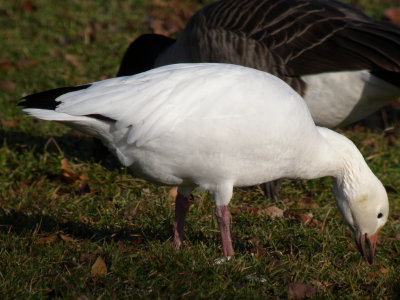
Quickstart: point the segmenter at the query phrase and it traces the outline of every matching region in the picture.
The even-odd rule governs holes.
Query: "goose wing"
[[[191,55],[200,61],[225,62],[244,65],[266,71],[278,76],[287,82],[303,95],[305,85],[298,76],[309,74],[347,70],[369,69],[373,70],[400,71],[400,30],[394,26],[374,21],[353,7],[335,0],[254,0],[246,1],[226,0],[213,3],[198,11],[191,19],[182,35],[182,40],[191,51]]]
[[[165,66],[132,76],[114,78],[78,87],[70,92],[61,94],[69,88],[63,88],[27,96],[21,104],[26,107],[24,112],[44,119],[71,122],[89,122],[93,127],[101,121],[111,124],[111,131],[123,129],[128,129],[126,137],[126,143],[140,146],[153,139],[171,130],[179,123],[190,117],[202,119],[207,118],[240,118],[249,113],[259,113],[265,111],[264,105],[274,105],[275,101],[267,101],[275,97],[284,98],[280,104],[283,108],[287,96],[291,95],[295,103],[305,106],[295,92],[281,80],[266,73],[236,65],[210,64],[180,64]],[[41,101],[46,93],[53,98],[53,103],[49,100]],[[272,96],[265,95],[266,89]]]

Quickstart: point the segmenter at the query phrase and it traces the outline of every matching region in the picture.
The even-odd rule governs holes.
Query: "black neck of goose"
[[[396,72],[383,70],[380,70],[376,71],[371,71],[371,74],[398,87],[400,88],[400,72]]]
[[[126,51],[120,65],[120,67],[116,77],[124,76],[128,76],[143,72],[154,68],[154,63],[158,56],[175,42],[175,40],[161,35],[153,34],[146,34],[141,36],[131,43]]]

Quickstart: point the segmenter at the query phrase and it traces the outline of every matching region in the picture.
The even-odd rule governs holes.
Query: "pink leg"
[[[178,193],[175,199],[175,212],[174,233],[174,239],[173,244],[174,248],[179,249],[183,241],[183,237],[184,225],[185,217],[190,205],[189,199],[183,195],[179,193],[179,190]]]
[[[231,256],[233,256],[234,253],[230,231],[230,220],[231,216],[227,206],[223,205],[225,206],[216,206],[215,209],[216,218],[218,223],[218,226],[220,231],[222,242],[223,255],[226,257]]]

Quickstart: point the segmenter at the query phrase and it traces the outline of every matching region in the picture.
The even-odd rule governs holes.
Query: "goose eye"
[[[381,213],[379,213],[377,217],[379,219],[383,217],[383,214]]]

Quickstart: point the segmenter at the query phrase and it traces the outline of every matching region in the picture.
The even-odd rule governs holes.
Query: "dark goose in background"
[[[123,58],[118,76],[131,75],[157,66],[183,62],[217,62],[238,64],[265,71],[277,76],[285,81],[304,97],[316,124],[332,128],[346,125],[361,119],[400,96],[400,30],[394,26],[373,20],[352,6],[333,0],[256,0],[244,1],[226,0],[213,3],[198,11],[190,20],[179,38],[175,40],[159,35],[145,35],[140,37],[130,45]]]

